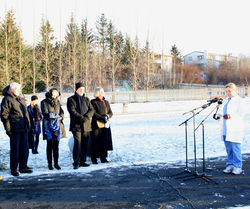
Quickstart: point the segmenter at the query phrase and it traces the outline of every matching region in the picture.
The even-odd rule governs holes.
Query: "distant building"
[[[173,56],[169,55],[165,55],[154,53],[153,52],[154,62],[154,63],[158,65],[160,68],[161,69],[166,71],[167,72],[171,72],[172,68],[172,64]]]
[[[194,51],[184,56],[184,64],[189,65],[199,65],[201,68],[205,68],[211,66],[219,67],[222,64],[226,62],[229,62],[235,65],[235,69],[238,70],[239,68],[240,59],[237,57],[231,56],[230,54],[226,55],[224,55],[213,53],[208,53],[207,51],[201,52],[203,51]]]

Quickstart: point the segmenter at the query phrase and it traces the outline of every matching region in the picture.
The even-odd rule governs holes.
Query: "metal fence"
[[[105,98],[112,103],[127,103],[146,102],[167,101],[190,100],[194,100],[209,99],[215,97],[222,97],[226,96],[225,93],[225,88],[223,85],[222,87],[208,86],[209,87],[192,88],[176,89],[160,90],[138,91],[130,91],[108,92],[105,93]],[[73,95],[73,93],[62,93],[60,99],[62,105],[65,105],[67,101],[67,98]],[[243,97],[248,95],[248,87],[239,87],[239,95]],[[38,93],[37,95],[40,101],[45,98],[45,93]],[[88,93],[86,94],[90,99],[94,98],[93,93]],[[25,95],[25,97],[29,102],[31,95]]]
[[[213,87],[208,87],[206,88],[195,88],[175,89],[161,90],[139,91],[130,91],[110,92],[106,92],[105,94],[105,98],[112,103],[124,103],[145,102],[168,101],[188,100],[192,100],[209,99],[215,97],[225,97],[225,87],[221,87],[217,88]],[[248,91],[249,90],[245,87],[241,87],[237,90],[239,90],[239,95],[243,97],[247,95]],[[61,96],[61,100],[62,104],[66,104],[67,98],[73,94],[71,93],[72,94],[66,93]],[[93,97],[93,93],[87,93],[87,95],[91,100]]]

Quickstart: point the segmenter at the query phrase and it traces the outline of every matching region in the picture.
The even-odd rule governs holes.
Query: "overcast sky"
[[[159,52],[163,49],[165,54],[169,54],[171,45],[176,44],[183,56],[184,55],[193,51],[206,51],[217,53],[231,53],[234,55],[242,54],[250,57],[250,30],[249,23],[250,19],[249,4],[250,0],[125,0],[24,0],[0,0],[0,18],[3,19],[6,11],[13,9],[18,24],[21,24],[24,38],[28,43],[33,44],[33,31],[35,31],[35,40],[39,41],[39,30],[43,15],[48,18],[54,30],[54,34],[57,40],[63,39],[65,33],[66,27],[70,20],[72,12],[73,13],[79,25],[84,18],[88,18],[89,26],[94,29],[96,20],[103,12],[107,18],[111,20],[118,30],[121,30],[123,34],[128,34],[133,40],[137,34],[143,45],[148,37],[154,51]]]

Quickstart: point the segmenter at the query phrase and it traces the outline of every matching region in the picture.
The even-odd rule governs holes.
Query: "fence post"
[[[127,113],[128,111],[128,103],[123,103],[123,113]]]

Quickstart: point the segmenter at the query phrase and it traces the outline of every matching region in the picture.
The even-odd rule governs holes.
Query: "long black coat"
[[[110,116],[109,117],[110,119],[113,115],[113,113],[110,107],[110,105],[108,101],[104,99],[102,102],[99,98],[96,98],[91,100],[91,103],[95,111],[93,116],[91,126],[92,124],[92,129],[96,129],[98,128],[97,124],[97,120],[103,122],[105,122],[102,117],[102,115],[106,114]]]
[[[58,99],[54,101],[52,98],[52,89],[51,90],[45,94],[45,99],[41,101],[41,110],[44,118],[43,123],[43,137],[46,141],[47,137],[45,133],[44,120],[49,120],[49,113],[54,113],[60,115],[62,119],[60,121],[60,126],[62,134],[61,138],[65,138],[66,136],[66,134],[63,122],[64,116],[64,112]]]
[[[9,91],[9,86],[8,86],[4,88],[3,93],[4,97],[1,104],[1,119],[3,123],[5,129],[8,134],[16,132],[14,133],[28,132],[30,128],[30,124],[29,117],[25,101],[24,99],[20,97],[15,95]]]
[[[84,101],[84,104],[81,104],[82,105],[81,107],[83,108],[80,108],[80,96],[76,93],[74,93],[76,94],[68,98],[67,103],[67,107],[68,111],[70,114],[70,131],[75,132],[83,131],[86,132],[90,132],[91,130],[91,119],[94,113],[94,110],[92,106],[88,97],[84,97],[86,96],[84,94],[81,99]]]
[[[103,120],[102,115],[106,114],[110,116],[109,117],[110,119],[113,115],[109,102],[104,98],[103,102],[98,98],[91,100],[91,104],[92,104],[95,111],[92,120],[92,128],[93,130],[91,135],[92,139],[92,151],[94,148],[94,151],[97,157],[99,157],[100,153],[104,151],[111,150],[113,150],[111,128],[98,128],[97,124],[97,120],[102,122],[106,122],[104,121]]]

